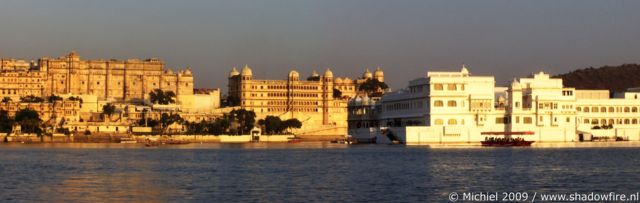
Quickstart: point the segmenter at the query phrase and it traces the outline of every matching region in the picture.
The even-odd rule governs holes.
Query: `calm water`
[[[323,202],[361,202],[382,201],[405,202],[419,201],[423,202],[446,201],[449,192],[491,192],[514,191],[545,192],[637,192],[640,188],[640,147],[584,148],[439,148],[375,145],[362,145],[350,146],[322,143],[303,143],[299,144],[196,144],[147,148],[137,145],[115,144],[0,144],[0,201],[91,201],[143,201],[162,202],[166,201],[225,202],[233,201],[268,202],[307,202],[311,200]]]

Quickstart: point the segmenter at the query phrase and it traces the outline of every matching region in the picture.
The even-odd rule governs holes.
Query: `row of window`
[[[587,112],[585,113],[594,112],[594,113],[601,112],[605,113],[608,112],[623,112],[627,113],[631,112],[634,113],[638,112],[638,107],[592,107],[578,107],[577,106],[576,111],[581,112]]]
[[[584,119],[583,122],[585,124],[601,125],[605,125],[612,124],[610,125],[617,124],[639,124],[638,119],[634,119],[636,118],[632,119]]]
[[[465,90],[465,85],[463,84],[433,84],[433,89],[436,90],[441,91],[439,90],[444,90],[445,85],[446,87],[446,89],[450,91],[463,90]]]
[[[448,102],[447,100],[447,107],[457,107],[457,101],[453,100],[449,100]],[[434,107],[442,107],[444,106],[444,102],[441,100],[435,100],[434,103]]]

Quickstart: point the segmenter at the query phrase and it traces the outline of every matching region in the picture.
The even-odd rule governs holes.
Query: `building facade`
[[[298,71],[290,71],[286,80],[270,80],[254,79],[252,69],[245,65],[239,73],[235,67],[230,71],[228,87],[228,98],[235,106],[254,111],[259,119],[269,115],[276,116],[286,119],[295,118],[301,121],[303,126],[299,133],[346,135],[347,121],[347,101],[356,96],[358,92],[357,88],[360,80],[353,80],[349,78],[334,77],[333,72],[327,69],[322,76],[314,71],[306,80],[301,80]],[[384,82],[382,70],[378,69],[377,77]],[[371,72],[367,71],[371,79]]]
[[[148,98],[148,93],[155,89],[161,89],[165,91],[174,91],[178,96],[178,100],[184,95],[193,95],[193,77],[190,69],[182,70],[177,72],[167,69],[162,61],[153,58],[144,60],[130,59],[122,61],[116,60],[82,60],[75,51],[65,56],[57,58],[41,58],[36,62],[28,63],[22,60],[8,59],[3,59],[0,75],[0,97],[8,97],[15,100],[25,96],[32,95],[40,97],[45,97],[51,95],[69,94],[78,95],[95,95],[100,99],[112,99],[118,101],[129,101]]]
[[[495,87],[495,79],[491,76],[472,76],[464,66],[460,72],[428,72],[426,77],[409,81],[409,87],[384,95],[374,108],[378,111],[371,111],[367,117],[377,117],[377,122],[360,119],[356,116],[351,116],[350,125],[350,133],[362,138],[376,137],[383,142],[393,138],[381,134],[390,132],[399,140],[410,143],[478,142],[493,136],[506,136],[517,137],[540,142],[558,142],[583,141],[588,138],[615,138],[627,140],[640,140],[640,103],[635,92],[628,92],[617,98],[610,98],[608,90],[579,90],[563,86],[562,79],[552,78],[546,73],[541,72],[526,78],[515,79],[508,87]],[[354,108],[353,114],[362,108]]]

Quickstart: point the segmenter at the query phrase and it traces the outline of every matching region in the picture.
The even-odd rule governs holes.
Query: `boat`
[[[296,137],[292,137],[294,138],[289,138],[288,143],[300,143],[301,141],[301,139]]]
[[[481,141],[482,146],[499,147],[513,147],[526,146],[530,146],[536,141],[527,141],[522,138],[496,138],[490,137],[492,138],[487,138],[483,141]]]

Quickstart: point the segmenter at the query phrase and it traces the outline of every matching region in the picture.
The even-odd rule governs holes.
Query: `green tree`
[[[289,119],[284,121],[284,126],[289,129],[292,128],[300,128],[302,127],[302,123],[297,119],[293,118],[294,119]]]
[[[30,96],[21,97],[20,100],[21,102],[28,103],[41,103],[45,101],[43,98],[34,96],[35,95],[28,95]]]
[[[13,118],[11,118],[6,110],[0,110],[0,132],[4,133],[8,133],[12,131],[12,127],[15,122],[14,122]]]
[[[153,91],[149,93],[149,98],[151,103],[165,105],[175,103],[175,99],[176,95],[173,91],[164,91],[160,89],[154,89]]]
[[[241,134],[248,134],[254,126],[256,121],[255,119],[256,115],[254,111],[248,111],[244,109],[236,109],[238,110],[233,110],[227,115],[230,122],[235,122],[239,124],[239,125],[238,129],[233,129],[236,130]]]
[[[161,115],[160,122],[162,125],[163,129],[165,129],[170,125],[177,122],[178,123],[180,123],[184,120],[177,114],[170,114],[164,113]]]
[[[56,101],[61,101],[63,98],[56,95],[52,95],[48,97],[47,96],[47,101],[50,103],[54,103]]]
[[[358,86],[358,90],[366,92],[369,96],[377,96],[375,95],[383,90],[388,89],[388,85],[386,83],[378,81],[377,79],[367,79],[366,81]]]
[[[114,115],[116,107],[112,104],[108,103],[104,105],[102,109],[102,113],[103,117],[105,115],[107,115],[109,119],[113,113]]]
[[[3,103],[7,103],[12,101],[13,100],[9,97],[4,97],[1,102]]]
[[[266,116],[265,119],[260,119],[258,122],[259,125],[263,126],[266,135],[267,134],[276,134],[281,132],[283,128],[283,123],[281,119],[279,117],[275,116]]]
[[[16,113],[15,118],[15,122],[21,125],[21,128],[22,132],[29,133],[38,133],[38,134],[42,133],[42,129],[40,128],[42,120],[40,119],[39,114],[37,111],[30,109],[22,109],[17,112]]]

